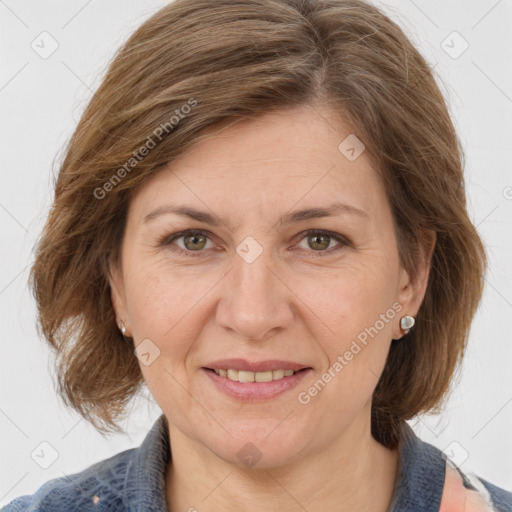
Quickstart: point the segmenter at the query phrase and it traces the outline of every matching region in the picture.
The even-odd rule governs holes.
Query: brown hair
[[[117,327],[108,281],[110,260],[118,261],[129,201],[137,186],[200,140],[206,129],[224,121],[252,118],[266,113],[322,101],[353,127],[383,176],[392,209],[402,265],[414,278],[420,255],[420,234],[427,228],[438,233],[425,298],[418,313],[415,327],[400,340],[392,342],[386,365],[372,400],[372,436],[386,447],[394,448],[398,442],[401,422],[422,412],[439,411],[466,346],[470,325],[480,299],[487,262],[484,247],[467,214],[460,146],[443,98],[428,65],[399,27],[378,9],[360,0],[295,1],[291,0],[177,0],[158,11],[138,29],[116,53],[101,84],[90,101],[66,147],[55,188],[55,199],[38,245],[30,281],[38,305],[40,331],[56,351],[59,395],[102,433],[121,430],[116,422],[144,382],[132,343],[125,340]]]

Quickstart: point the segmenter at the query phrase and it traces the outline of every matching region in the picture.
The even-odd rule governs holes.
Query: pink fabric
[[[446,465],[445,482],[439,512],[494,512],[494,510],[486,501],[484,496],[478,491],[464,487],[462,478],[457,470],[447,463]]]

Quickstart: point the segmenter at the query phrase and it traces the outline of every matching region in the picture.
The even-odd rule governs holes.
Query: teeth
[[[227,378],[229,378],[231,380],[238,381],[239,370],[228,369],[227,372]]]
[[[254,382],[255,380],[255,373],[250,371],[238,371],[238,378],[237,380],[241,382]]]
[[[297,372],[293,370],[278,370],[261,372],[257,372],[228,369],[214,369],[216,374],[234,381],[243,382],[269,382],[273,380],[278,380],[292,375]]]
[[[273,380],[274,380],[273,373],[273,371],[268,371],[264,372],[255,372],[254,374],[254,378],[255,382],[269,382]],[[250,373],[254,373],[252,372],[247,372]]]

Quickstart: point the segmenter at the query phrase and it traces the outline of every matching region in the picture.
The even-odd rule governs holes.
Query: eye
[[[160,245],[165,246],[176,253],[188,256],[200,256],[204,249],[212,248],[212,244],[208,232],[192,229],[179,232],[165,237],[160,241]],[[308,239],[306,243],[309,248],[312,248],[312,252],[332,254],[334,252],[341,250],[347,246],[352,246],[350,241],[343,236],[333,232],[318,230],[309,230],[301,234],[300,241]],[[339,243],[333,250],[331,245],[333,240]],[[175,242],[182,239],[182,246]],[[210,246],[207,245],[209,240]]]
[[[193,256],[200,255],[202,249],[211,247],[206,247],[209,237],[206,232],[199,230],[187,230],[165,237],[160,243],[165,246],[176,245],[171,250],[180,254],[190,255]],[[174,242],[183,238],[183,248]]]
[[[309,230],[301,234],[302,236],[301,241],[306,240],[307,247],[312,248],[314,252],[321,253],[326,253],[330,254],[337,251],[341,250],[346,246],[352,246],[349,240],[339,234],[320,230]],[[333,251],[331,243],[334,241],[339,242],[337,247],[336,245]]]

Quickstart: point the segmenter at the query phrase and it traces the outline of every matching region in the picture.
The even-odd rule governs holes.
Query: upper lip
[[[311,368],[308,366],[297,362],[280,360],[268,360],[256,362],[254,361],[250,361],[240,358],[227,359],[217,360],[207,364],[205,367],[211,369],[232,369],[244,371],[261,372],[279,370],[281,369],[286,370],[293,370],[297,371],[306,368]]]

